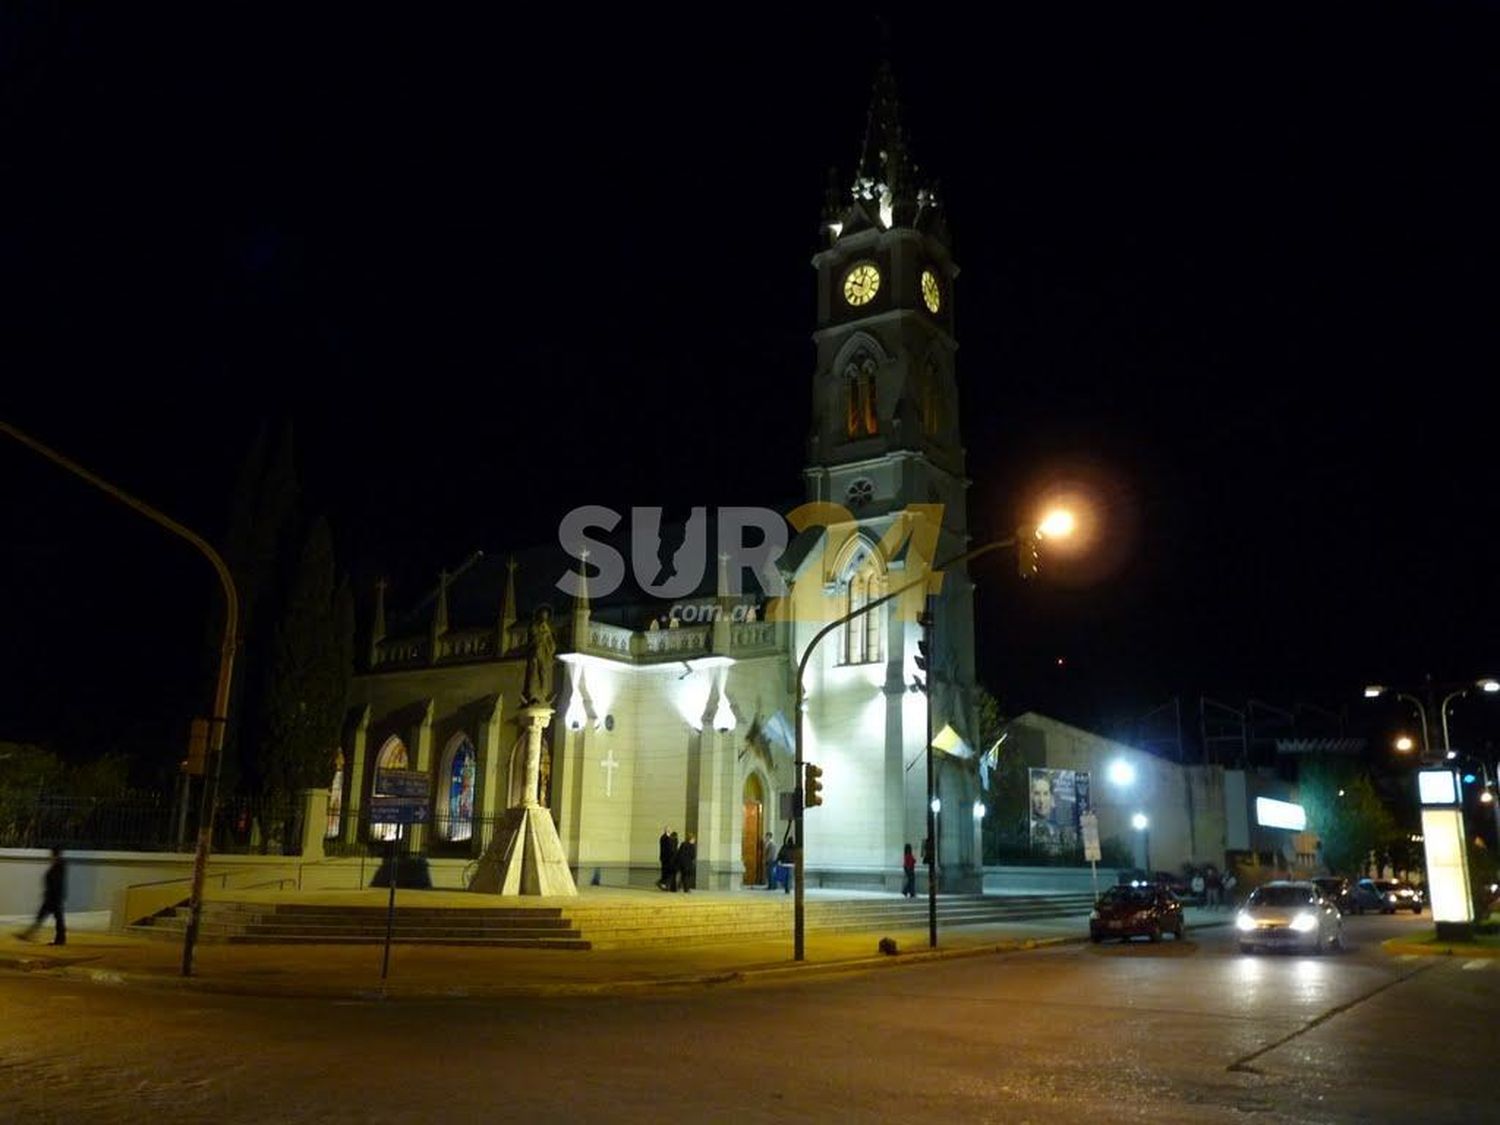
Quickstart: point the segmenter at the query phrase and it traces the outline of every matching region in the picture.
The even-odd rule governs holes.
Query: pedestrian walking
[[[783,887],[785,893],[790,894],[792,877],[795,864],[795,853],[791,840],[790,827],[777,855],[776,866],[776,879]]]
[[[902,861],[903,869],[903,886],[902,893],[904,897],[914,898],[916,893],[915,886],[915,873],[916,861],[911,844],[907,842],[904,846]]]
[[[1235,874],[1231,871],[1226,873],[1222,881],[1223,889],[1224,905],[1232,910],[1236,902],[1235,891],[1238,881]]]
[[[1201,906],[1206,905],[1206,881],[1201,871],[1197,871],[1191,877],[1190,888],[1195,904]]]
[[[766,885],[768,891],[775,889],[776,884],[775,869],[776,871],[777,849],[773,834],[767,831],[763,851]]]
[[[678,834],[674,831],[669,834],[669,848],[665,868],[665,890],[672,892],[677,892],[679,884],[678,853],[680,845]]]
[[[672,870],[674,855],[674,846],[673,837],[669,826],[664,826],[663,832],[659,840],[659,853],[660,875],[656,884],[659,889],[667,890],[672,876]]]
[[[32,925],[18,935],[28,941],[50,913],[55,924],[55,935],[50,945],[61,946],[66,944],[66,927],[64,913],[64,902],[66,895],[66,864],[60,847],[53,847],[51,851],[51,861],[44,875],[42,904]]]
[[[683,893],[689,893],[694,889],[696,881],[696,839],[694,834],[688,834],[677,850],[676,864],[680,887]]]

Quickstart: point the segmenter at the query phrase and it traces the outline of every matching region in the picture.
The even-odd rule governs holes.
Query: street
[[[56,980],[37,974],[0,973],[0,1088],[7,1121],[416,1121],[506,1118],[575,1121],[1227,1121],[1480,1120],[1491,1112],[1490,1064],[1500,983],[1500,961],[1391,957],[1377,941],[1431,927],[1425,916],[1346,918],[1347,953],[1333,956],[1240,955],[1230,926],[1200,929],[1178,944],[1070,945],[786,982],[693,988],[644,996],[429,1002],[273,1000]]]

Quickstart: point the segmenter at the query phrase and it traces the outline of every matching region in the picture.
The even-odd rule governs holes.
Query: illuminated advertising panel
[[[1262,797],[1256,797],[1256,811],[1257,823],[1262,827],[1282,829],[1298,832],[1306,831],[1306,816],[1304,808],[1298,804]]]

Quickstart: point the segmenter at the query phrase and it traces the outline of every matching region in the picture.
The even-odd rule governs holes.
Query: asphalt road
[[[0,1118],[9,1121],[417,1122],[507,1119],[553,1121],[1355,1121],[1473,1122],[1493,1117],[1489,1060],[1495,1047],[1500,961],[1388,957],[1375,942],[1431,924],[1423,917],[1346,919],[1350,951],[1337,956],[1241,955],[1229,927],[1199,930],[1181,944],[1073,945],[767,984],[698,987],[654,995],[494,1002],[346,1002],[275,1000],[69,982],[34,975],[0,974]]]

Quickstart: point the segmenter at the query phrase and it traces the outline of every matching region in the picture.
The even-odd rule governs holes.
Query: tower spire
[[[588,552],[585,548],[580,555],[580,560],[578,593],[574,600],[572,612],[573,622],[573,646],[575,651],[582,651],[587,645],[591,611],[588,589]]]
[[[432,663],[436,663],[438,658],[438,643],[441,637],[448,632],[449,624],[447,589],[449,578],[449,573],[445,569],[440,572],[438,595],[431,624],[431,643],[429,656]]]
[[[515,573],[518,567],[512,555],[506,562],[507,575],[501,604],[496,647],[496,655],[504,656],[508,648],[510,635],[517,618],[515,588]]]
[[[382,577],[376,581],[376,592],[373,623],[371,628],[369,662],[371,667],[375,666],[378,646],[385,638],[387,630],[385,608],[385,593],[387,586],[386,578]]]

